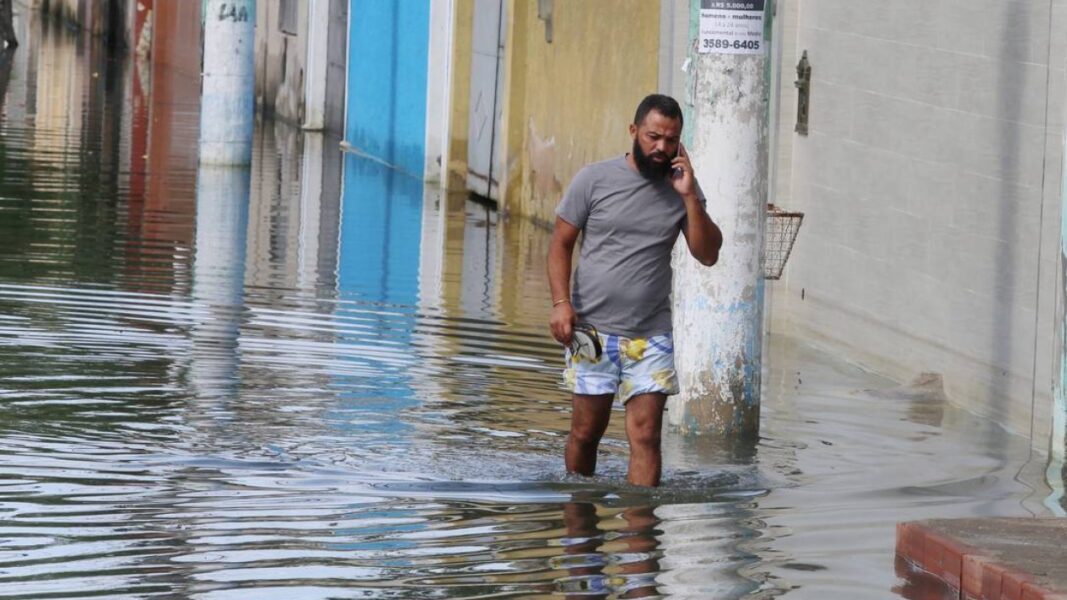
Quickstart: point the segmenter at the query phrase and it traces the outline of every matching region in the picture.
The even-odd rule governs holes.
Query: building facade
[[[768,303],[769,327],[832,345],[868,367],[906,381],[927,372],[941,376],[948,398],[1045,444],[1051,427],[1052,391],[1059,369],[1059,308],[1063,287],[1060,257],[1061,171],[1064,131],[1064,36],[1067,12],[1061,2],[1000,3],[981,0],[964,4],[906,0],[889,4],[872,0],[779,1],[777,28],[780,72],[772,197],[776,203],[807,213],[805,224],[783,280],[774,286]],[[796,134],[795,66],[806,50],[812,69],[808,135]]]
[[[339,134],[343,128],[344,117],[346,54],[348,30],[348,0],[281,0],[276,2],[259,3],[257,11],[256,56],[256,86],[257,106],[263,113],[310,130],[324,130]]]

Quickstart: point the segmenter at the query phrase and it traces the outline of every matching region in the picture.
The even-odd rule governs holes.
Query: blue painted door
[[[425,0],[351,0],[350,10],[346,123],[346,139],[355,149],[421,179],[424,173],[429,29],[429,2]]]

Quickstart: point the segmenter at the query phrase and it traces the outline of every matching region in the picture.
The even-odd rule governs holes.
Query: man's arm
[[[682,198],[687,212],[686,226],[683,230],[691,255],[705,266],[712,266],[717,262],[723,241],[722,232],[706,213],[704,202],[699,195],[699,191],[687,151],[681,144],[678,155],[672,160],[672,167],[680,170],[679,176],[672,178],[672,185]]]
[[[571,304],[570,281],[573,250],[580,231],[578,228],[557,216],[549,250],[547,269],[553,304],[550,320],[550,327],[553,337],[565,346],[570,343],[574,325],[577,319],[576,314]]]
[[[705,210],[701,201],[694,193],[683,197],[687,213],[687,224],[683,231],[691,255],[704,265],[709,266],[716,264],[724,240],[720,229],[712,220]]]

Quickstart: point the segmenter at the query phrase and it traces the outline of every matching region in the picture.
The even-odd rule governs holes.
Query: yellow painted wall
[[[453,48],[451,60],[450,118],[449,123],[450,135],[448,151],[446,174],[442,179],[446,189],[458,191],[466,189],[469,127],[471,61],[473,28],[474,0],[459,0],[454,3]]]
[[[581,166],[628,151],[631,143],[626,129],[641,98],[657,91],[659,50],[659,3],[646,0],[553,0],[552,42],[545,41],[546,22],[538,16],[538,2],[531,0],[508,0],[507,70],[502,147],[506,150],[507,184],[500,208],[550,224],[554,220],[553,212],[566,185]]]

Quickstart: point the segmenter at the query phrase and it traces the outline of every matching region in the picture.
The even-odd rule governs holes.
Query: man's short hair
[[[680,125],[684,125],[684,121],[682,111],[677,101],[669,96],[661,94],[650,94],[644,98],[638,106],[634,118],[634,125],[640,126],[649,112],[654,110],[667,118],[678,119]]]

